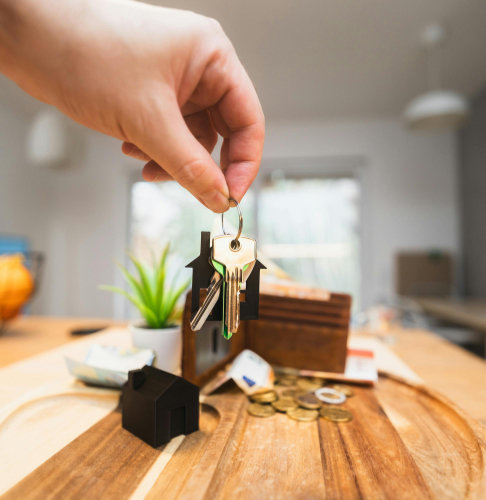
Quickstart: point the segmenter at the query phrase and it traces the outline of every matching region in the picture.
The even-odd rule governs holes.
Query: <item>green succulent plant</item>
[[[179,323],[182,316],[182,309],[179,305],[179,299],[189,285],[190,279],[177,286],[180,281],[178,274],[169,284],[167,277],[167,259],[169,252],[169,244],[167,244],[158,260],[154,259],[153,265],[150,269],[130,254],[129,257],[137,272],[135,276],[120,264],[117,264],[131,289],[131,294],[118,286],[101,285],[99,289],[115,292],[127,298],[139,311],[149,328],[154,329],[166,328]]]

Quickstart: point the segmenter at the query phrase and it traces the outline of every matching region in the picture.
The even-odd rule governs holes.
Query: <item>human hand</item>
[[[240,201],[257,174],[261,158],[264,136],[264,117],[254,88],[230,42],[217,22],[191,12],[164,8],[125,0],[42,0],[19,0],[8,2],[0,0],[0,14],[9,16],[3,26],[11,26],[12,34],[0,32],[1,70],[33,96],[55,106],[79,123],[122,140],[123,153],[147,162],[143,170],[144,179],[151,181],[175,179],[209,208],[217,212],[226,211],[230,196]],[[221,152],[221,169],[209,156],[217,141],[217,133],[224,137]]]

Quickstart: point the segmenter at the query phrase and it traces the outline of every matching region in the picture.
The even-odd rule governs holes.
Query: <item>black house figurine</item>
[[[189,434],[199,429],[199,388],[182,378],[147,365],[141,369],[130,371],[127,383],[123,386],[122,403],[122,427],[129,431],[153,447],[157,447],[168,442],[173,438],[181,434]]]
[[[195,259],[185,266],[193,269],[192,289],[191,316],[193,318],[197,312],[200,306],[200,290],[208,288],[214,269],[211,264],[211,253],[210,232],[203,232],[201,234],[201,248],[200,255]],[[253,320],[258,319],[259,311],[259,301],[260,271],[266,268],[258,259],[246,283],[245,297],[245,301],[240,304],[240,320]],[[221,321],[222,317],[223,297],[222,293],[207,319],[207,321]]]

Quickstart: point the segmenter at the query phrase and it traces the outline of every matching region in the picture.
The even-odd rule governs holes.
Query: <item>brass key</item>
[[[219,298],[221,286],[222,286],[223,278],[219,272],[215,271],[210,282],[205,300],[197,312],[190,324],[192,331],[198,331],[200,330],[213,309]]]
[[[252,270],[256,260],[256,240],[246,237],[240,237],[237,239],[231,235],[224,235],[213,238],[212,259],[225,267],[225,302],[224,306],[225,312],[224,322],[229,336],[237,331],[240,319],[240,304],[239,297],[241,284],[245,282]]]

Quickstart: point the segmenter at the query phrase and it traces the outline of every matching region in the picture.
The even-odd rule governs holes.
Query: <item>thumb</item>
[[[143,130],[137,143],[143,151],[167,172],[172,178],[189,191],[205,205],[215,212],[225,212],[229,206],[229,190],[223,172],[214,161],[208,152],[193,135],[187,126],[177,104],[173,103],[167,104],[162,113],[154,111],[155,119],[150,121],[149,130]]]

